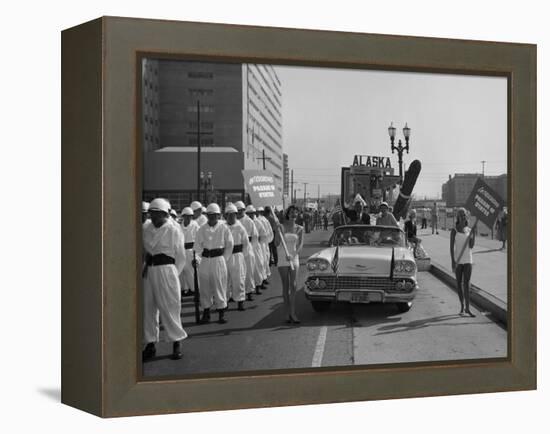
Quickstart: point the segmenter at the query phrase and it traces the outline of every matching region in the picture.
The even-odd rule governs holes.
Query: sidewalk
[[[500,250],[501,242],[484,237],[478,236],[473,251],[473,256],[474,264],[471,281],[472,284],[492,295],[507,306],[507,249]],[[455,276],[451,269],[450,248],[450,231],[446,230],[440,230],[438,235],[431,233],[431,229],[418,230],[418,236],[422,239],[422,243],[427,253],[431,258],[431,263],[450,275]]]

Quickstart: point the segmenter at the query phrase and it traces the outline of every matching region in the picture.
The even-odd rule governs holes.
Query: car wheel
[[[311,301],[312,306],[315,311],[321,313],[321,312],[325,312],[330,308],[331,302],[327,301]]]
[[[412,306],[412,302],[398,302],[400,303],[396,303],[399,312],[404,313],[409,311]]]

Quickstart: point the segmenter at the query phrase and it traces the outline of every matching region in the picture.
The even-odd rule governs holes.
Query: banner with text
[[[278,206],[283,204],[282,196],[276,185],[274,176],[271,172],[263,170],[243,170],[242,172],[244,180],[245,190],[249,195],[251,202],[256,208],[261,206],[263,207],[268,206],[273,207]]]
[[[465,205],[466,209],[490,228],[494,225],[501,209],[504,205],[503,199],[481,178],[479,178],[474,186],[472,191]]]

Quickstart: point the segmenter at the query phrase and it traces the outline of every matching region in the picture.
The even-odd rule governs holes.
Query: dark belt
[[[194,242],[186,242],[188,243],[184,243],[184,246],[185,250],[192,249],[194,245]]]
[[[212,258],[222,256],[224,252],[224,250],[223,248],[213,249],[207,249],[205,248],[202,253],[202,257],[207,258]]]
[[[243,245],[241,244],[237,244],[239,245],[234,245],[232,253],[234,254],[237,253],[241,253],[243,250]]]
[[[146,260],[147,267],[148,266],[155,266],[166,265],[175,264],[175,259],[167,255],[163,254],[158,254],[156,255],[147,255]]]

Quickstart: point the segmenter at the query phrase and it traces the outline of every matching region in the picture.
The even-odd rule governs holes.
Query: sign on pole
[[[478,178],[466,203],[465,207],[475,219],[471,230],[455,262],[459,263],[463,255],[472,235],[475,231],[478,221],[481,221],[490,228],[493,227],[500,211],[504,205],[504,202],[500,196],[484,181],[480,178]]]
[[[273,208],[283,204],[283,198],[275,183],[275,180],[271,172],[264,170],[242,170],[244,180],[245,190],[248,194],[251,202],[255,208],[269,206]],[[285,253],[289,258],[289,252],[279,223],[276,219],[276,224],[274,228],[277,232]],[[290,268],[294,270],[293,262],[290,262]],[[277,219],[274,213],[273,218]]]
[[[279,206],[283,204],[282,196],[275,183],[275,179],[272,173],[266,170],[243,170],[242,172],[244,180],[245,191],[249,194],[251,202],[255,207],[264,207],[268,206],[272,207]]]
[[[504,205],[504,202],[497,192],[495,192],[483,179],[479,178],[478,179],[464,207],[475,217],[481,221],[490,228],[493,227],[500,211]]]

